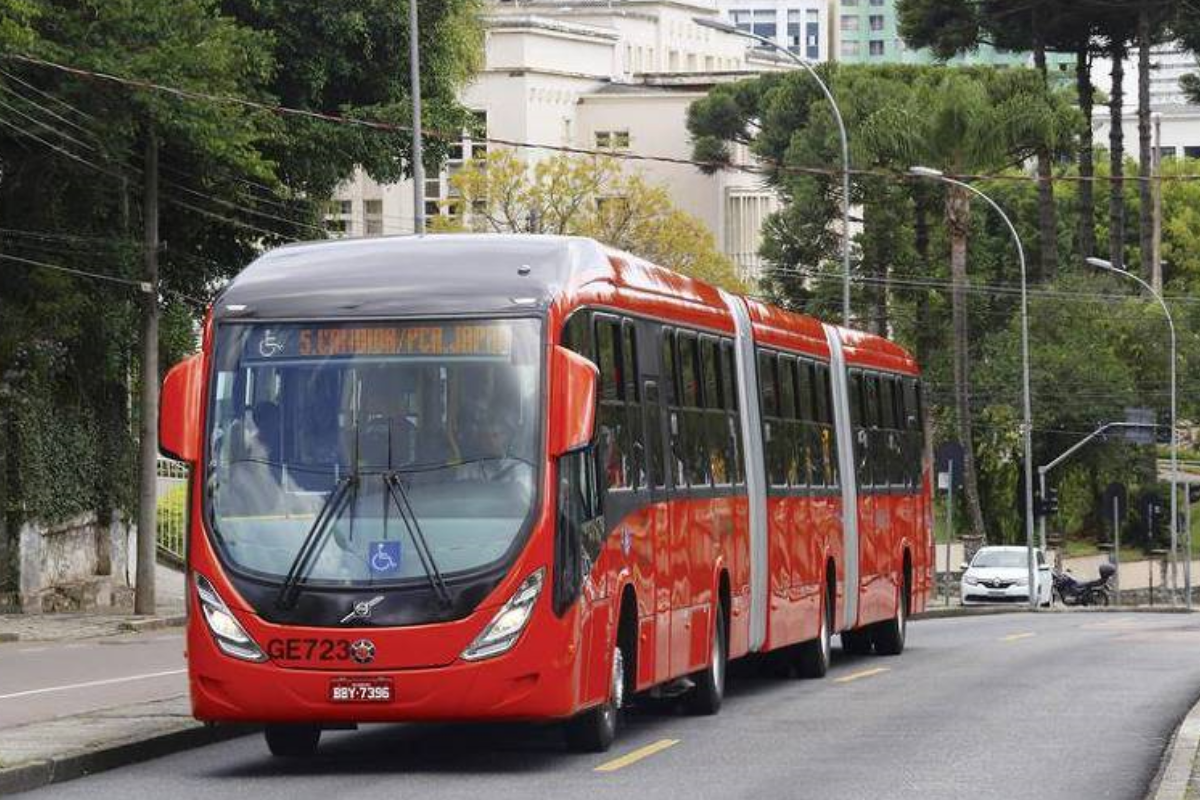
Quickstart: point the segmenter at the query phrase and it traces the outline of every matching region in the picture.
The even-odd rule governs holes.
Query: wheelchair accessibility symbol
[[[387,576],[399,574],[401,564],[401,542],[397,540],[391,541],[381,541],[371,543],[369,561],[370,571],[373,576]]]

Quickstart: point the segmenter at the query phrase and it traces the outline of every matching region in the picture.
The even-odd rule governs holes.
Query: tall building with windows
[[[770,39],[781,46],[809,61],[824,61],[830,59],[828,30],[829,0],[720,0],[719,7],[730,22],[739,28]]]
[[[928,50],[909,48],[900,37],[896,9],[896,0],[829,0],[833,40],[834,59],[848,63],[904,63],[919,64],[934,63],[935,59]],[[1030,54],[1005,51],[984,45],[977,50],[953,59],[949,63],[995,65],[1028,65],[1033,62]],[[1073,68],[1073,56],[1052,54],[1048,59],[1052,69],[1066,73]]]

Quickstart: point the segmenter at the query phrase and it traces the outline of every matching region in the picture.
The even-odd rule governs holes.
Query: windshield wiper
[[[339,481],[319,510],[317,516],[305,537],[280,587],[276,600],[276,606],[281,609],[289,609],[295,606],[300,581],[306,577],[324,544],[327,532],[332,530],[332,524],[341,514],[352,488],[356,493],[359,479],[356,472],[351,472]]]
[[[401,519],[408,531],[433,591],[443,606],[447,608],[453,606],[453,601],[435,561],[427,540],[422,531],[405,489],[397,472],[393,471],[383,475],[384,484],[399,513]]]

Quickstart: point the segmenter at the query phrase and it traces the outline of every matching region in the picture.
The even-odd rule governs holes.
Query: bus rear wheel
[[[321,734],[321,727],[314,725],[266,725],[264,733],[269,750],[273,756],[285,758],[298,758],[309,757],[315,754]]]
[[[691,675],[694,685],[686,700],[689,713],[697,715],[708,716],[717,714],[722,706],[728,658],[724,613],[721,606],[717,606],[714,621],[710,657],[710,663],[707,668]]]
[[[610,748],[616,736],[619,712],[624,700],[625,688],[625,668],[622,647],[618,644],[614,649],[612,660],[612,667],[609,697],[604,703],[581,712],[566,723],[565,732],[568,748],[576,752],[605,752]]]
[[[822,678],[827,672],[831,663],[833,607],[833,599],[827,590],[822,606],[820,626],[817,638],[797,645],[796,666],[801,678]]]
[[[896,614],[892,619],[876,624],[871,632],[876,654],[890,656],[899,655],[903,652],[905,645],[909,598],[909,583],[906,575],[902,585],[901,592],[898,598]]]

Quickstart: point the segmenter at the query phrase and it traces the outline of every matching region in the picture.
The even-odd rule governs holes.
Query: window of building
[[[841,16],[841,30],[847,32],[856,32],[860,30],[860,18],[856,15],[848,14]]]
[[[442,216],[454,218],[464,213],[458,191],[453,186],[453,178],[468,162],[485,157],[487,152],[487,115],[485,111],[474,111],[469,125],[463,130],[461,139],[449,145],[447,159],[441,170],[431,175],[427,174],[425,183],[426,217]]]
[[[787,46],[790,51],[798,54],[802,52],[802,15],[800,9],[789,9],[787,12]]]
[[[757,9],[753,11],[753,19],[752,32],[757,35],[773,40],[777,38],[777,13],[775,9]]]
[[[842,7],[854,7],[859,5],[858,0],[842,0]]]
[[[366,236],[378,236],[383,234],[383,203],[382,199],[368,199],[364,201],[364,223]]]
[[[840,46],[840,53],[843,58],[854,58],[859,56],[860,52],[859,42],[856,40],[842,40]]]
[[[1200,159],[1200,146],[1184,146],[1183,151],[1184,157],[1187,158]]]
[[[871,40],[869,43],[869,54],[872,56],[883,56],[885,52],[884,43],[882,40]]]
[[[869,0],[869,3],[871,6],[880,7],[885,5],[885,0]]]
[[[326,231],[335,236],[344,236],[351,235],[353,230],[353,202],[349,200],[335,200],[328,203],[326,213],[324,218]]]
[[[595,139],[596,148],[604,150],[624,150],[630,148],[630,136],[629,132],[626,128],[625,130],[614,130],[596,131],[594,135]]]
[[[882,31],[884,28],[884,16],[873,14],[869,16],[869,27],[871,31]]]

